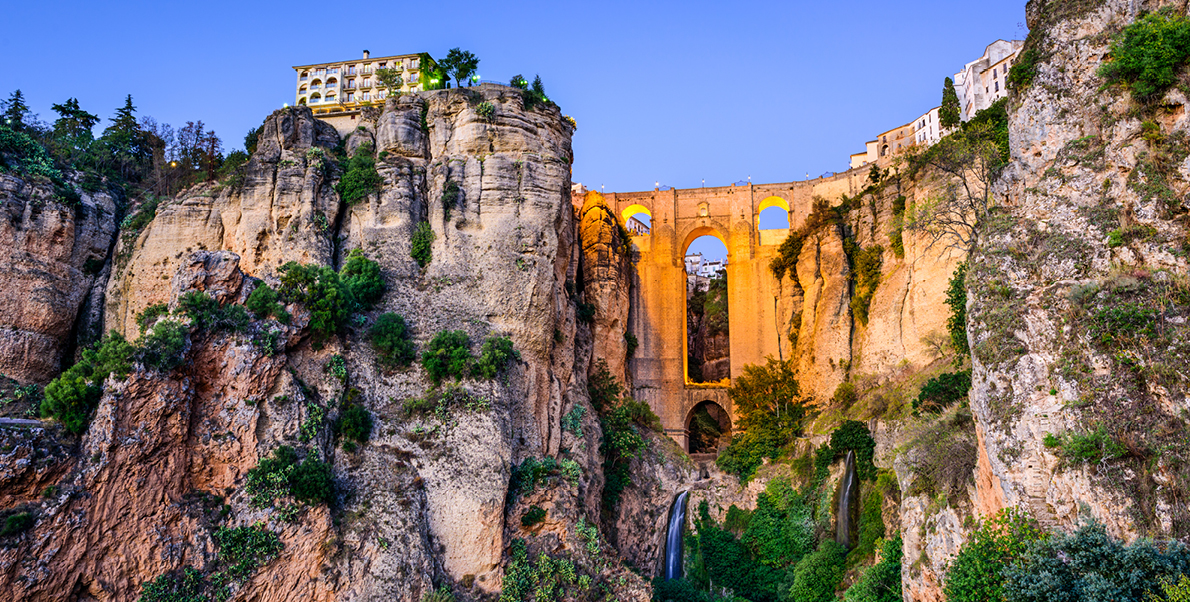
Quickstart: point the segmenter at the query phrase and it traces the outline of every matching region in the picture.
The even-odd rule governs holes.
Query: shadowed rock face
[[[0,174],[0,246],[5,250],[0,255],[0,353],[0,372],[23,382],[47,382],[60,371],[65,354],[73,349],[75,325],[95,281],[102,278],[116,228],[116,205],[106,193],[84,194],[78,207],[56,201],[51,186],[36,185],[9,175]]]

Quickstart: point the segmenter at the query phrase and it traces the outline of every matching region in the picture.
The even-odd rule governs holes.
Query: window
[[[302,72],[300,78],[301,81],[305,81],[307,80],[309,76],[308,72]]]
[[[994,79],[998,78],[998,71],[995,67],[993,70],[993,77]]]
[[[370,94],[367,92],[362,92],[361,95],[361,99],[362,101],[366,101],[370,100]]]
[[[299,94],[304,94],[307,92],[307,88],[306,86],[302,86],[299,90]]]
[[[347,74],[350,75],[355,75],[356,73],[356,68],[355,66],[351,66],[347,68]]]
[[[367,79],[364,79],[362,83],[362,87],[367,88],[371,86],[371,80],[366,78]]]
[[[382,62],[383,63],[379,63],[377,67],[379,69],[385,69],[387,64]]]
[[[409,81],[411,84],[419,81],[419,73],[412,73],[409,77]]]
[[[995,91],[998,93],[1000,90],[998,81],[996,81],[995,84]]]
[[[381,90],[377,92],[376,96],[377,100],[381,100],[385,98],[386,94],[384,90]]]
[[[336,66],[335,68],[332,68],[328,69],[328,74],[336,74],[340,71],[339,70]]]
[[[351,80],[347,80],[346,87],[349,89],[354,89],[356,86],[356,81],[353,79],[349,79]]]
[[[354,94],[350,92],[346,94],[346,101],[349,102],[354,102]]]
[[[415,70],[419,68],[419,59],[416,59],[411,61],[410,66],[409,68]]]

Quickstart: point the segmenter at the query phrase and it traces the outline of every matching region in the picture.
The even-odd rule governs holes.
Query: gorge
[[[1011,95],[934,146],[825,178],[787,183],[622,193],[572,192],[574,120],[523,90],[492,84],[398,95],[374,107],[345,138],[303,106],[274,111],[255,132],[255,146],[237,169],[163,197],[128,186],[90,186],[83,170],[52,177],[37,171],[17,133],[0,126],[0,236],[7,248],[0,265],[0,545],[0,589],[14,600],[407,600],[412,602],[589,600],[786,602],[985,599],[973,576],[991,572],[999,599],[1145,600],[1190,571],[1189,363],[1190,70],[1183,59],[1160,92],[1137,98],[1135,82],[1113,83],[1104,67],[1127,56],[1123,41],[1149,30],[1188,31],[1186,0],[1029,0],[1027,60]],[[693,239],[718,237],[728,249],[722,329],[690,316],[684,257]],[[789,229],[760,229],[759,213],[774,206],[789,212]],[[960,245],[943,209],[950,202],[970,238]],[[690,378],[692,356],[728,378]],[[1084,563],[1073,551],[1091,539],[1101,555]],[[626,230],[630,216],[648,214],[648,232]],[[1042,570],[1063,584],[1044,591]]]

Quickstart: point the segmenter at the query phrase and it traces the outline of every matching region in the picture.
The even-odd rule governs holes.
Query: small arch
[[[300,79],[303,81],[307,80],[309,76],[309,72],[307,71],[303,71],[302,73],[301,71]]]
[[[326,84],[328,87],[335,86],[337,85],[338,81],[335,77],[331,77],[327,80]]]
[[[322,80],[317,78],[313,80],[312,79],[311,86],[313,87],[321,86]]]
[[[730,441],[732,428],[730,417],[725,409],[714,401],[706,400],[695,405],[686,416],[685,425],[688,434],[687,439],[688,453],[694,454],[703,453],[717,453],[721,444]]]
[[[320,94],[316,93],[315,93],[310,96],[309,101],[311,104],[315,104],[321,102],[321,98]]]
[[[731,252],[726,242],[728,238],[727,234],[712,226],[700,226],[691,230],[685,237],[681,246],[684,254],[695,240],[704,236],[711,236],[718,239],[727,250],[729,260]]]
[[[299,94],[306,94],[307,92],[308,91],[306,86],[302,86],[299,90]]]
[[[759,206],[757,226],[758,230],[773,230],[790,229],[790,224],[789,217],[790,211],[790,207],[788,203],[784,198],[777,196],[770,196],[762,201]]]
[[[652,218],[651,213],[648,208],[638,204],[633,204],[623,210],[621,214],[625,227],[631,235],[638,236],[647,235],[651,233],[651,222]]]
[[[303,106],[307,104],[307,99],[304,97],[303,97],[299,99],[298,104]]]

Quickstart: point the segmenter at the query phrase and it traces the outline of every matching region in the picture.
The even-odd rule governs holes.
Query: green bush
[[[180,296],[178,302],[178,311],[191,319],[191,326],[199,329],[242,331],[246,328],[249,319],[242,306],[232,304],[222,308],[216,300],[204,292],[196,291],[190,291]]]
[[[328,504],[332,502],[334,490],[332,473],[330,465],[316,457],[315,453],[311,452],[301,464],[295,466],[288,476],[291,494],[298,501],[314,505],[319,503]]]
[[[248,526],[232,528],[222,527],[212,535],[218,547],[218,559],[228,566],[228,573],[234,578],[243,580],[249,578],[260,568],[276,557],[283,547],[277,534],[265,528],[263,524],[259,523],[252,526]]]
[[[589,375],[587,389],[589,398],[595,410],[601,412],[606,408],[611,408],[620,398],[624,391],[624,387],[610,374],[605,358],[597,358],[594,374]]]
[[[459,184],[452,180],[447,180],[444,186],[442,194],[440,199],[443,207],[446,219],[449,220],[452,210],[457,204],[461,196],[461,190]]]
[[[562,472],[560,463],[554,457],[547,457],[540,459],[533,457],[528,457],[519,464],[513,465],[509,485],[509,495],[514,497],[531,493],[539,486],[544,484],[552,477],[561,476]]]
[[[346,171],[335,188],[344,202],[348,205],[354,205],[367,198],[369,195],[379,193],[383,180],[376,169],[376,165],[371,144],[362,144],[347,162]]]
[[[0,537],[7,537],[19,534],[31,528],[35,524],[35,519],[31,513],[27,512],[19,512],[21,513],[11,514],[6,517],[3,527],[0,527]]]
[[[438,384],[446,378],[459,379],[465,378],[470,372],[473,358],[469,348],[469,338],[464,330],[440,331],[428,344],[421,357],[421,362],[428,375],[434,383]]]
[[[511,340],[505,336],[493,336],[487,338],[482,346],[480,356],[472,368],[472,376],[492,379],[511,362],[520,359],[520,353],[513,348]]]
[[[276,449],[272,455],[261,460],[257,466],[248,471],[245,490],[253,507],[262,508],[272,506],[277,498],[289,495],[299,501],[311,504],[329,503],[333,496],[333,482],[330,465],[319,460],[312,451],[303,462],[299,462],[296,450],[288,446],[283,446]]]
[[[345,264],[340,271],[340,276],[343,283],[348,290],[353,300],[363,308],[371,308],[381,299],[386,289],[386,285],[377,262],[368,259],[360,249],[354,249],[349,253]]]
[[[853,383],[849,381],[845,381],[837,387],[832,398],[832,402],[837,406],[844,409],[850,408],[858,399],[856,389]]]
[[[162,574],[152,581],[142,583],[142,592],[138,602],[205,602],[210,599],[203,593],[208,584],[202,573],[191,567],[187,567],[180,572]]]
[[[70,433],[81,434],[87,430],[92,412],[101,398],[103,381],[112,374],[124,379],[132,369],[131,360],[136,349],[114,330],[93,347],[83,351],[79,362],[46,385],[40,410],[42,416],[56,418]]]
[[[967,370],[954,373],[945,373],[929,380],[922,388],[917,398],[912,404],[913,409],[935,413],[940,412],[947,407],[960,400],[966,398],[971,388],[971,370]]]
[[[1006,508],[982,524],[963,546],[949,567],[945,577],[944,589],[948,602],[1001,602],[1005,600],[1005,571],[1014,563],[1024,558],[1030,547],[1043,538],[1044,534],[1026,514],[1013,508]]]
[[[601,423],[603,434],[600,449],[604,459],[603,468],[606,481],[603,492],[603,504],[609,509],[614,508],[618,503],[623,490],[630,482],[630,464],[632,459],[640,456],[647,447],[647,442],[642,435],[638,427],[642,414],[647,410],[652,414],[647,405],[631,400],[627,400],[607,409],[601,419]]]
[[[163,303],[158,303],[149,306],[135,317],[141,335],[144,335],[149,328],[160,318],[169,314],[168,304]]]
[[[855,583],[845,592],[844,602],[899,602],[903,601],[901,574],[902,539],[898,536],[885,541],[881,556],[881,561],[864,572]]]
[[[1145,15],[1124,29],[1122,35],[1113,41],[1108,60],[1100,66],[1098,73],[1109,84],[1121,84],[1130,89],[1134,98],[1141,103],[1153,102],[1175,83],[1190,59],[1190,19],[1172,10],[1168,9]]]
[[[491,102],[485,101],[479,104],[476,109],[477,114],[482,118],[489,121],[494,117],[495,111],[494,105]]]
[[[579,302],[576,307],[576,317],[577,321],[586,324],[593,324],[595,319],[596,312],[596,308],[594,304],[589,302],[583,301],[585,302]]]
[[[251,293],[245,303],[245,307],[260,318],[272,317],[283,324],[289,324],[291,316],[278,301],[278,295],[267,283],[261,282]]]
[[[862,492],[859,522],[859,540],[854,548],[849,551],[847,556],[848,566],[853,566],[873,556],[875,552],[877,544],[885,535],[885,527],[882,514],[884,497],[878,488],[868,488]]]
[[[947,291],[947,297],[946,304],[951,308],[951,315],[948,319],[947,326],[950,335],[952,346],[960,358],[970,356],[970,349],[966,330],[967,322],[966,307],[967,301],[966,278],[967,264],[964,262],[959,264],[952,276]]]
[[[163,320],[156,324],[149,335],[142,338],[135,356],[136,360],[146,366],[162,371],[169,371],[183,363],[189,330],[185,324],[172,320]]]
[[[744,482],[748,481],[766,458],[775,459],[786,446],[797,437],[801,430],[801,421],[795,419],[790,414],[773,411],[763,415],[753,415],[748,428],[742,433],[734,435],[728,447],[722,451],[716,459],[716,463],[721,470],[737,475]]]
[[[416,350],[409,331],[402,316],[394,313],[384,313],[379,316],[369,331],[370,342],[378,357],[380,364],[389,368],[404,367],[409,366],[416,357]]]
[[[1037,74],[1037,65],[1040,61],[1042,57],[1040,51],[1034,47],[1030,47],[1022,52],[1012,66],[1009,71],[1006,82],[1011,89],[1019,91],[1030,86]]]
[[[1098,309],[1093,316],[1093,322],[1090,331],[1099,343],[1110,348],[1119,348],[1136,339],[1150,341],[1157,336],[1158,311],[1155,309],[1135,303],[1127,303]]]
[[[536,505],[532,505],[521,518],[521,524],[525,527],[531,527],[542,522],[545,518],[547,513],[544,509]]]
[[[800,602],[836,602],[835,591],[844,575],[846,549],[832,540],[828,539],[820,544],[817,551],[809,555],[795,567],[793,574],[793,583],[789,591],[789,597]]]
[[[1090,522],[1071,534],[1060,533],[1037,543],[1015,563],[1007,564],[1003,572],[1003,591],[1006,602],[1063,602],[1069,600],[1084,602],[1146,602],[1148,590],[1162,581],[1190,574],[1190,549],[1179,542],[1160,544],[1142,539],[1128,546],[1108,536],[1102,525]]]
[[[424,268],[432,261],[432,244],[436,237],[429,222],[424,221],[419,223],[412,237],[410,255],[418,263],[419,267]]]
[[[336,432],[360,444],[366,443],[369,439],[373,424],[373,420],[369,411],[361,405],[348,405],[341,413],[335,424]]]
[[[770,481],[758,496],[756,509],[752,512],[741,540],[753,553],[760,563],[776,568],[792,567],[814,549],[815,544],[812,499],[810,503],[794,490],[786,479],[779,478]]]
[[[1097,463],[1122,457],[1127,453],[1127,449],[1121,444],[1115,440],[1105,427],[1099,426],[1096,430],[1083,433],[1065,433],[1059,436],[1049,433],[1045,436],[1044,443],[1046,447],[1056,449],[1063,458],[1071,462]]]
[[[847,239],[845,246],[848,250],[848,256],[852,263],[852,276],[854,287],[851,304],[852,313],[861,324],[867,324],[870,304],[881,279],[881,273],[883,249],[880,245],[874,245],[865,249]]]
[[[755,560],[747,547],[727,531],[716,525],[709,515],[707,502],[703,500],[699,505],[695,521],[697,532],[694,542],[695,553],[701,559],[703,575],[690,575],[705,590],[712,582],[716,588],[726,588],[732,590],[736,596],[757,602],[775,602],[779,599],[778,591],[786,577],[786,572],[760,563]]]

